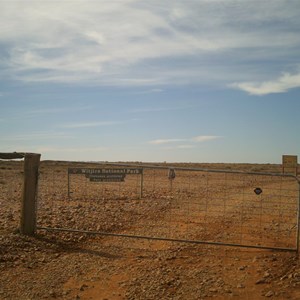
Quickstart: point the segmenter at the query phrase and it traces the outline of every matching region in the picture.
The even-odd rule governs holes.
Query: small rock
[[[272,297],[274,294],[274,292],[272,291],[268,291],[265,295],[265,297]]]
[[[39,258],[39,262],[45,263],[46,261],[45,257],[44,257],[40,259]]]
[[[270,277],[270,273],[267,271],[266,271],[263,276],[265,278],[266,278]]]
[[[262,278],[258,280],[257,279],[256,284],[262,284],[266,283],[266,279],[264,278]]]
[[[82,286],[81,284],[80,291],[84,291],[88,286],[89,285],[83,284]]]
[[[237,288],[242,289],[246,288],[244,287],[246,286],[242,284],[238,284],[237,287]]]
[[[288,278],[288,276],[286,275],[282,276],[280,279],[281,281]]]
[[[51,297],[56,297],[56,295],[54,291],[52,289],[51,291],[50,289],[49,294]]]
[[[270,260],[274,262],[275,261],[277,261],[277,257],[274,257]]]
[[[70,292],[70,290],[65,290],[67,291],[63,291],[62,294],[64,296],[68,295]]]

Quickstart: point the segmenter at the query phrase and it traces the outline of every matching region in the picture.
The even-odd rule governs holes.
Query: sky
[[[281,163],[282,154],[300,155],[300,0],[294,0],[118,0],[36,1],[0,0],[0,152],[34,152],[42,154],[42,159],[89,161],[199,162],[250,163]]]

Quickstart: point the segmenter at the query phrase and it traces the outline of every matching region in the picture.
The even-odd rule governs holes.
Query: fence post
[[[297,220],[297,230],[296,239],[297,237],[296,243],[297,255],[299,255],[300,250],[299,247],[300,240],[299,242],[300,234],[300,223],[299,225],[300,221],[300,178],[299,180],[296,176],[296,178],[298,182],[298,203]]]
[[[38,172],[40,160],[41,155],[39,154],[26,153],[24,161],[24,182],[22,203],[21,212],[21,216],[20,233],[27,235],[34,235],[36,228],[36,201],[38,178]]]
[[[70,174],[69,167],[67,173],[68,171],[68,191],[67,192],[68,196],[68,200],[70,200]]]
[[[143,192],[144,178],[144,169],[142,168],[140,180],[140,199],[144,198],[143,197]]]

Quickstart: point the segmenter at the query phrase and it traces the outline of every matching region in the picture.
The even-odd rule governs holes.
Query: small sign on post
[[[283,174],[288,173],[295,174],[297,177],[298,169],[298,160],[297,156],[293,155],[283,155],[282,158],[282,168]]]
[[[255,188],[254,191],[255,194],[258,195],[259,195],[263,192],[261,188]]]
[[[172,193],[173,187],[173,181],[176,177],[176,174],[174,169],[172,167],[170,170],[169,168],[168,177],[168,178],[170,182],[170,190]]]

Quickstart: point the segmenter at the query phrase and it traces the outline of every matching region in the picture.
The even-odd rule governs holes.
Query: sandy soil
[[[21,236],[18,231],[23,174],[21,162],[0,161],[0,299],[232,299],[300,299],[300,266],[297,255],[292,252],[207,245],[125,238],[78,233],[38,231],[35,237]],[[126,183],[91,183],[84,176],[72,175],[70,179],[70,199],[68,195],[67,167],[88,167],[74,163],[50,162],[41,162],[38,201],[38,226],[53,227],[62,227],[111,233],[229,243],[273,247],[295,248],[297,199],[298,195],[293,181],[267,176],[262,177],[204,173],[176,172],[176,178],[171,187],[166,171],[150,170],[144,174],[144,195],[140,201],[140,177],[136,175],[126,176]],[[213,169],[238,170],[279,173],[282,169],[277,165],[242,165],[206,164],[191,166]],[[252,190],[257,187],[263,188],[262,196],[255,195]]]

